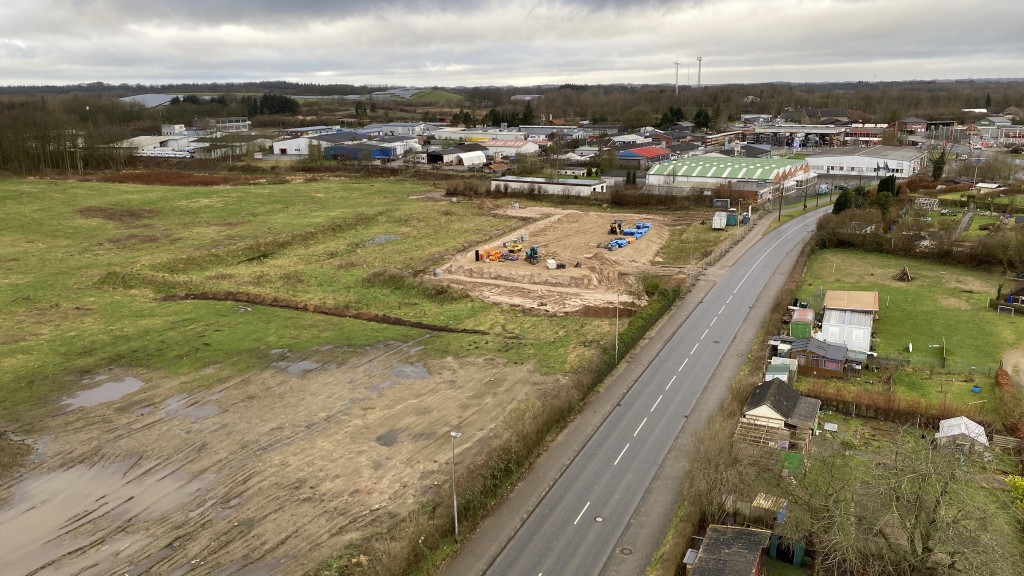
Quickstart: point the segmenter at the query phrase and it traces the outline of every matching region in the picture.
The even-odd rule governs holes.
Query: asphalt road
[[[506,576],[599,575],[654,477],[754,303],[785,257],[804,243],[813,230],[813,219],[823,212],[819,211],[799,217],[771,232],[742,255],[707,293],[586,443],[492,563],[479,557],[473,564],[485,566],[485,574]]]

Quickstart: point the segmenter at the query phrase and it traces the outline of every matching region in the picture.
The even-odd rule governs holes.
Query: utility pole
[[[697,57],[698,67],[698,91],[701,87],[701,69],[702,57],[698,56],[700,57]]]

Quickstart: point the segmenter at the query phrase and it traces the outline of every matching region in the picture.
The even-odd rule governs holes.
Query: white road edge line
[[[647,420],[646,416],[644,419],[638,427],[636,431],[634,433],[633,437],[636,437],[638,433],[644,424]]]
[[[650,411],[653,412],[656,407],[660,401],[663,397],[661,394],[652,407]]]
[[[791,234],[800,230],[800,227],[796,227],[785,234],[764,253],[754,264],[749,267],[748,271],[740,281],[733,293],[736,294],[738,290],[753,271],[769,253],[773,251],[783,240]]]
[[[708,334],[709,330],[710,329],[706,329],[705,331],[700,338],[700,340],[704,340],[702,339]]]
[[[576,525],[589,506],[590,505],[590,501],[588,501],[577,517],[573,524]]]
[[[629,446],[628,442],[618,457],[613,464],[613,466],[618,464],[619,461],[624,454],[626,450]]]
[[[676,378],[674,375],[666,387],[666,390],[668,390]]]

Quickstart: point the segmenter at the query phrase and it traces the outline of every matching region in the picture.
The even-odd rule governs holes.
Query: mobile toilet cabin
[[[725,230],[727,223],[727,219],[728,217],[726,212],[720,211],[715,213],[712,219],[712,224],[711,226],[713,230]]]

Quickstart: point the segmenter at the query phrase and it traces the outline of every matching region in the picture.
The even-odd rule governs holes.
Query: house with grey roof
[[[788,384],[777,378],[773,378],[758,385],[744,406],[742,420],[777,428],[787,428],[795,430],[806,430],[815,428],[821,401],[816,399],[803,396]]]
[[[798,365],[798,373],[809,375],[838,377],[844,375],[848,349],[845,345],[828,343],[814,338],[802,338],[794,341],[790,346],[790,357],[796,360]]]

